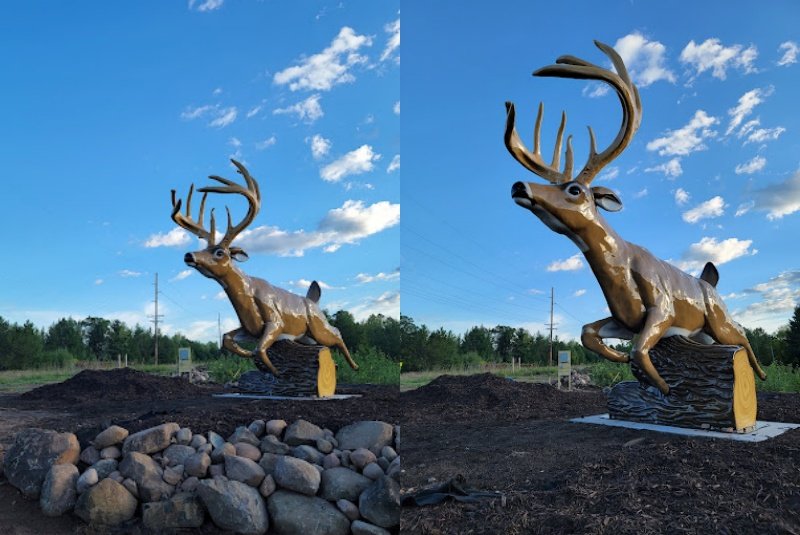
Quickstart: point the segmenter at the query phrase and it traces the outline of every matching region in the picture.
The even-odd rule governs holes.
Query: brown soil
[[[197,432],[213,430],[227,437],[238,425],[246,425],[256,419],[282,419],[291,422],[301,418],[335,431],[347,424],[362,420],[380,420],[399,425],[398,386],[340,385],[336,392],[342,394],[360,394],[358,398],[328,401],[266,400],[248,400],[216,398],[211,395],[225,391],[220,385],[202,386],[191,385],[184,380],[156,376],[128,369],[105,371],[84,371],[61,383],[41,387],[21,395],[0,397],[0,454],[9,447],[15,432],[26,427],[39,427],[76,433],[83,448],[99,431],[112,424],[120,425],[133,432],[166,422],[174,421]],[[40,513],[37,503],[24,498],[0,476],[0,535],[37,533],[60,534],[91,533],[81,521],[70,515],[49,519]],[[141,525],[133,522],[116,533],[141,533]],[[219,533],[209,520],[199,533]]]
[[[604,392],[593,389],[564,392],[547,385],[519,383],[488,375],[465,377],[444,376],[423,387],[400,395],[403,412],[403,489],[406,494],[463,475],[468,485],[479,490],[499,491],[503,497],[469,504],[451,502],[425,507],[403,507],[400,533],[429,534],[630,533],[800,533],[800,429],[759,444],[688,437],[568,422],[568,418],[605,412]],[[768,394],[759,396],[759,419],[800,423],[800,394]]]

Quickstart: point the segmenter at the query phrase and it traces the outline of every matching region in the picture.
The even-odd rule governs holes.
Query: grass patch
[[[800,369],[796,369],[791,366],[778,364],[772,364],[763,368],[768,378],[764,381],[756,379],[756,387],[758,391],[769,392],[800,392]]]
[[[233,355],[225,355],[213,360],[208,361],[204,363],[213,381],[222,384],[229,382],[237,381],[242,374],[248,371],[255,370],[256,368],[251,358],[244,358]]]
[[[548,382],[555,381],[557,373],[557,366],[535,366],[513,367],[509,364],[498,366],[478,366],[466,368],[460,366],[448,369],[434,370],[402,373],[400,377],[400,385],[401,391],[411,390],[425,385],[441,375],[460,375],[464,376],[485,373],[489,373],[523,382]]]
[[[61,382],[71,377],[80,370],[76,368],[55,368],[51,369],[17,370],[4,371],[0,372],[0,391],[9,393],[25,391],[40,385]]]
[[[636,380],[634,377],[628,364],[616,363],[605,360],[587,365],[585,369],[588,373],[592,384],[601,387],[609,387],[623,381],[631,381]]]
[[[358,350],[352,356],[359,367],[358,371],[353,370],[340,354],[336,351],[332,352],[333,358],[337,365],[337,382],[349,384],[376,384],[399,385],[400,381],[400,365],[387,357],[380,351],[372,348],[364,350]]]

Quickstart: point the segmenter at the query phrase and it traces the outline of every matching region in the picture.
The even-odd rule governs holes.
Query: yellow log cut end
[[[329,397],[335,394],[336,386],[336,366],[333,360],[329,348],[322,348],[319,353],[319,360],[317,386],[318,397]]]
[[[737,430],[742,430],[754,426],[756,422],[757,403],[754,373],[748,359],[747,351],[741,347],[735,354],[733,360],[734,385],[733,400],[734,425]]]

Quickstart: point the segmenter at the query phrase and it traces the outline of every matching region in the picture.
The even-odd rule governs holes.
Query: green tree
[[[492,331],[483,326],[475,326],[466,332],[462,340],[460,350],[463,353],[473,352],[479,355],[484,360],[493,360],[494,349],[492,343]]]
[[[791,364],[794,368],[800,366],[800,305],[795,307],[793,316],[789,323],[785,338],[785,356],[783,362],[785,364]]]
[[[62,349],[68,351],[74,358],[84,358],[87,351],[83,339],[83,335],[81,325],[78,321],[72,318],[62,318],[49,327],[45,339],[44,346],[46,350],[55,350]]]
[[[330,324],[337,328],[351,353],[359,349],[364,344],[363,332],[362,327],[355,320],[353,316],[350,312],[343,310],[339,310],[330,318]]]
[[[498,325],[492,329],[493,339],[493,343],[498,361],[506,361],[510,362],[512,354],[512,348],[514,336],[516,331],[513,327],[501,325]]]
[[[106,319],[98,317],[88,317],[81,322],[83,332],[84,340],[89,352],[95,359],[102,360],[106,359],[108,355],[108,351],[109,331],[110,321]]]

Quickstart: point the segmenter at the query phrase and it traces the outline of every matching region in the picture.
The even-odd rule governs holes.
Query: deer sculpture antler
[[[571,78],[597,80],[609,83],[616,91],[622,105],[623,115],[620,131],[610,145],[601,153],[596,153],[596,141],[592,127],[588,126],[590,141],[590,154],[584,167],[578,174],[575,180],[588,186],[600,170],[620,154],[627,146],[641,123],[642,109],[638,90],[631,80],[623,61],[614,49],[596,40],[594,44],[610,58],[618,73],[615,73],[569,54],[556,59],[556,64],[539,69],[533,73],[534,76]],[[515,108],[513,102],[506,102],[507,120],[504,139],[507,148],[514,158],[529,170],[555,184],[572,181],[573,153],[570,135],[567,139],[564,171],[558,171],[563,137],[566,124],[566,113],[562,111],[562,116],[557,136],[552,163],[548,166],[542,159],[540,149],[540,133],[544,107],[540,101],[534,132],[533,153],[524,145],[515,128]]]

